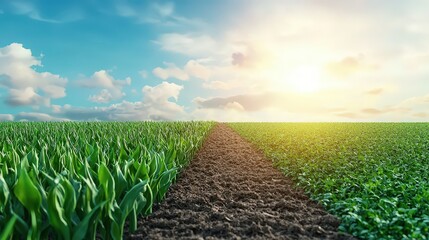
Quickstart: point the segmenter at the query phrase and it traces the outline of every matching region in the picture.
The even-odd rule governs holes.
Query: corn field
[[[60,239],[123,239],[124,225],[128,221],[130,231],[137,229],[137,216],[150,214],[154,203],[161,201],[180,170],[186,166],[213,126],[212,122],[151,122],[103,123],[91,122],[39,123],[0,123],[0,239],[45,239],[49,238]]]

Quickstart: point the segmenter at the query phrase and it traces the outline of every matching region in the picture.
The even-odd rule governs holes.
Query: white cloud
[[[52,98],[61,98],[66,96],[65,87],[67,80],[57,75],[47,72],[37,72],[33,67],[38,66],[42,66],[40,60],[34,57],[30,49],[24,48],[22,44],[14,43],[0,49],[0,86],[9,89],[9,94],[4,101],[14,106],[21,105],[31,105],[48,104]]]
[[[162,50],[178,53],[190,56],[194,56],[205,57],[210,56],[216,49],[216,43],[214,39],[207,35],[184,34],[174,33],[168,33],[161,36],[154,42],[160,45]]]
[[[178,67],[174,64],[165,62],[166,68],[156,67],[152,72],[155,76],[163,80],[170,79],[168,78],[173,78],[185,81],[185,80],[189,80],[190,77],[193,77],[204,80],[208,80],[212,74],[212,70],[208,67],[201,64],[199,60],[190,60],[184,65],[183,69]]]
[[[51,97],[52,98],[61,98],[66,96],[65,88],[61,86],[51,85],[47,85],[45,86],[41,86],[40,89],[45,92],[46,95]],[[41,73],[41,75],[46,75],[48,79],[49,75],[50,74],[45,73]]]
[[[10,114],[0,114],[0,122],[3,121],[12,121],[14,120],[14,116]]]
[[[106,89],[102,89],[98,94],[94,95],[90,95],[88,99],[93,102],[100,103],[107,103],[113,100],[114,98],[110,92]]]
[[[144,101],[151,103],[163,103],[168,102],[170,98],[174,98],[177,101],[179,95],[181,90],[183,89],[183,86],[178,85],[173,83],[163,82],[162,83],[154,87],[148,86],[146,86],[142,88],[142,92],[144,97]]]
[[[154,69],[153,69],[152,73],[157,77],[163,80],[166,80],[170,78],[174,78],[185,81],[185,80],[189,80],[189,76],[186,71],[183,70],[177,67],[175,64],[171,63],[163,63],[168,67],[164,68],[158,67]]]
[[[145,86],[142,90],[143,96],[143,104],[145,107],[150,118],[153,119],[176,119],[181,117],[184,113],[184,108],[176,103],[169,100],[172,98],[177,101],[180,93],[183,88],[184,87],[173,83],[164,82],[154,87]]]
[[[50,115],[45,113],[31,112],[22,112],[15,115],[15,120],[18,121],[70,121],[69,119],[56,117]]]
[[[6,99],[6,103],[7,103],[12,106],[22,106],[26,105],[35,106],[44,105],[48,106],[50,102],[49,103],[49,99],[44,98],[37,94],[32,87],[28,87],[24,89],[10,89],[8,98]]]
[[[211,77],[212,73],[211,69],[203,65],[197,60],[191,60],[187,62],[184,68],[184,71],[190,75],[203,80],[207,80]]]
[[[105,107],[92,107],[88,108],[82,107],[74,107],[69,105],[59,106],[55,105],[53,108],[53,112],[57,115],[67,119],[78,120],[122,121],[160,120],[177,120],[186,118],[184,107],[171,100],[177,100],[183,87],[172,83],[164,82],[156,86],[146,86],[142,88],[143,97],[142,101],[133,102],[125,101]]]
[[[128,76],[125,80],[116,80],[105,70],[101,70],[96,72],[92,75],[90,79],[84,80],[80,82],[80,85],[84,87],[94,88],[98,87],[107,88],[111,88],[122,87],[126,85],[130,85],[131,84],[131,80]]]
[[[122,90],[124,86],[127,86],[131,84],[131,78],[128,77],[124,80],[116,80],[105,70],[101,70],[96,72],[89,78],[82,80],[78,82],[79,86],[89,88],[94,88],[101,89],[99,93],[94,95],[90,95],[89,98],[90,101],[100,103],[105,103],[122,98],[126,94]]]

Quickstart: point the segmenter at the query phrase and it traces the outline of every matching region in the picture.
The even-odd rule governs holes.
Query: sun
[[[318,68],[311,66],[301,66],[296,69],[292,71],[291,75],[289,76],[289,80],[291,83],[293,90],[297,92],[305,93],[309,93],[314,92],[319,90],[321,86],[321,76],[320,71]]]

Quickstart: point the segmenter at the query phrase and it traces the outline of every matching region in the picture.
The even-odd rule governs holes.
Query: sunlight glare
[[[310,66],[303,66],[298,68],[291,74],[290,79],[292,81],[292,85],[295,91],[305,93],[314,92],[320,89],[321,85],[320,80],[321,76],[320,75],[320,71],[318,68]]]

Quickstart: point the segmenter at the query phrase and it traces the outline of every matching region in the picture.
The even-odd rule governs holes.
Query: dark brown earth
[[[339,220],[325,211],[322,207],[315,202],[310,200],[302,191],[295,189],[293,183],[289,180],[279,171],[273,168],[271,162],[266,159],[247,142],[225,124],[218,124],[207,139],[204,144],[191,163],[180,176],[176,184],[171,187],[164,202],[156,206],[152,215],[139,220],[139,229],[134,233],[126,237],[132,239],[263,239],[353,239],[348,235],[338,232]]]

